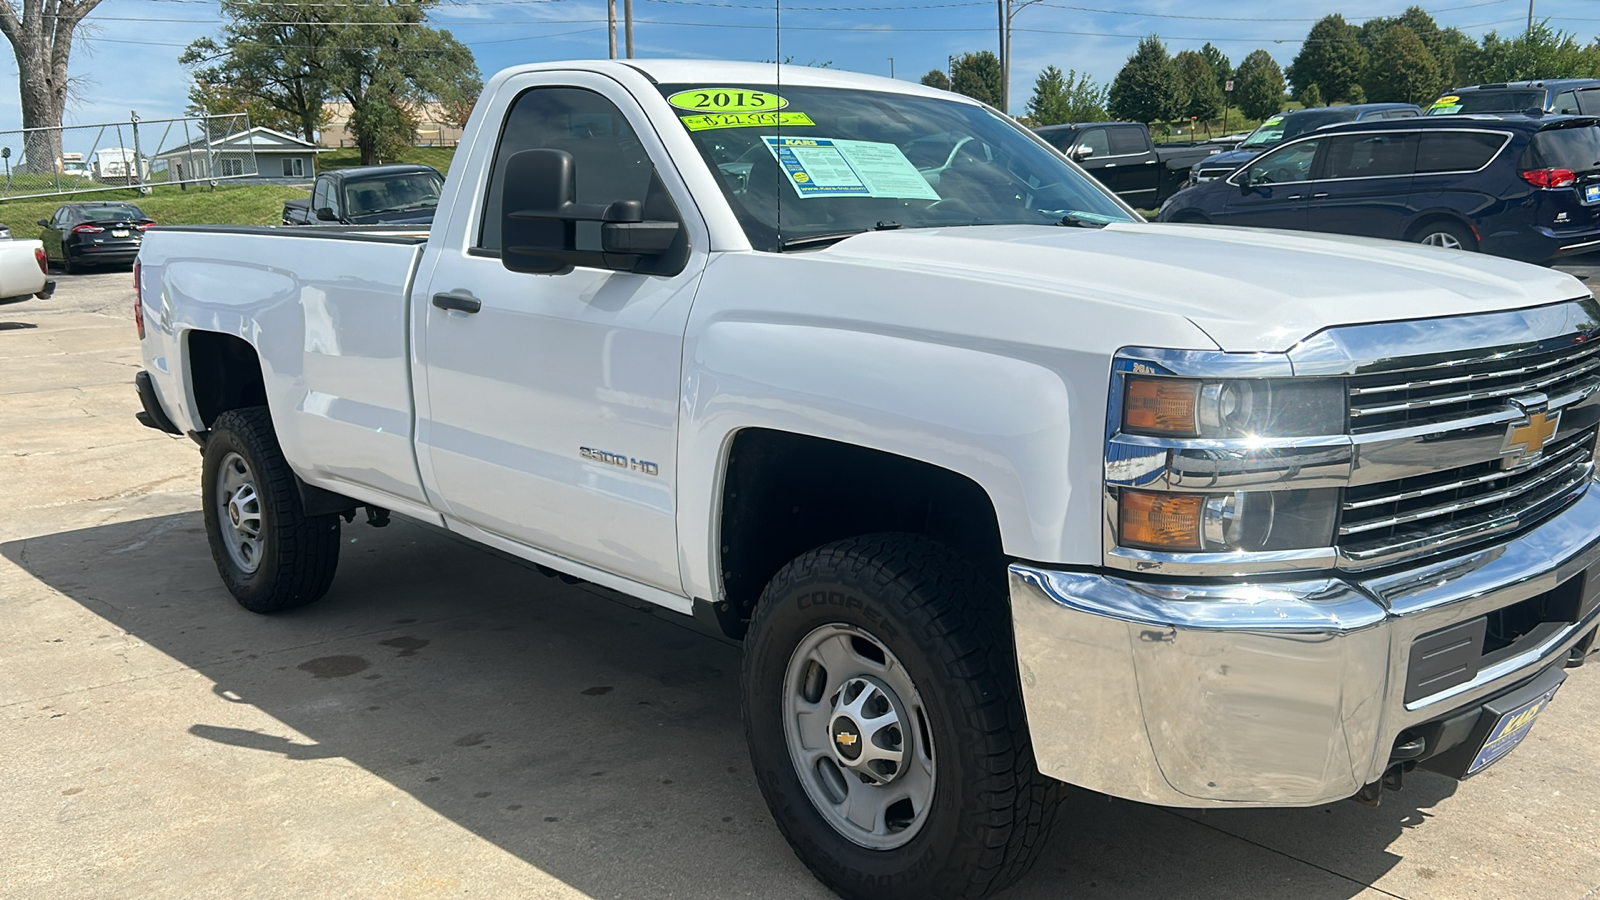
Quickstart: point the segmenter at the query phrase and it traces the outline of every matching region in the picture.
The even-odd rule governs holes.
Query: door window
[[[1249,165],[1245,171],[1249,184],[1279,184],[1310,181],[1311,167],[1322,140],[1318,139],[1298,142],[1267,154]]]
[[[1110,151],[1107,136],[1107,129],[1097,128],[1085,132],[1076,146],[1088,148],[1091,152],[1089,159],[1110,155]]]
[[[319,178],[315,183],[312,197],[311,208],[314,215],[317,210],[329,206],[329,200],[328,179],[324,178]]]
[[[1327,138],[1323,178],[1334,179],[1364,178],[1411,174],[1415,161],[1417,142],[1415,133],[1390,133],[1352,134]]]
[[[1147,151],[1148,146],[1144,132],[1140,128],[1131,126],[1123,126],[1106,129],[1109,134],[1109,155],[1127,155],[1143,153]]]
[[[1445,172],[1469,172],[1482,168],[1495,156],[1509,138],[1503,134],[1480,132],[1425,132],[1420,135],[1416,170],[1418,174]]]
[[[1554,111],[1559,114],[1579,114],[1579,108],[1576,93],[1572,91],[1566,91],[1557,95],[1553,103]]]
[[[649,157],[629,122],[613,103],[594,91],[565,87],[532,88],[518,97],[508,112],[494,157],[477,247],[497,252],[501,247],[501,195],[506,167],[511,156],[528,149],[557,149],[572,153],[576,175],[576,204],[604,206],[619,200],[640,200],[645,220],[679,220],[677,210],[662,184]],[[600,223],[578,223],[575,249],[600,251]]]

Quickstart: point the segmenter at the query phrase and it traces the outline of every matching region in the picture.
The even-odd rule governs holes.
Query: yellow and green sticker
[[[669,104],[675,108],[697,113],[724,113],[773,112],[787,107],[788,101],[776,94],[742,88],[722,87],[706,87],[676,92],[667,98]]]
[[[1460,98],[1457,96],[1442,96],[1434,102],[1433,107],[1436,108],[1459,104]]]
[[[814,121],[803,112],[768,112],[760,113],[702,114],[682,116],[681,120],[689,131],[747,127],[814,126]]]

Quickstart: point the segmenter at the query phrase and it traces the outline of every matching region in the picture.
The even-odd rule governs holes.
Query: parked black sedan
[[[142,244],[143,232],[156,223],[136,206],[126,202],[104,201],[71,203],[60,206],[49,220],[37,220],[42,230],[40,236],[49,262],[60,264],[67,274],[77,274],[92,266],[127,265],[134,261]]]

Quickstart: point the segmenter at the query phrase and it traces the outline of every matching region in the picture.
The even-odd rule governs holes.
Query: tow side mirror
[[[1093,151],[1092,147],[1084,145],[1078,145],[1073,148],[1071,152],[1071,158],[1075,160],[1081,160],[1089,158],[1093,155]]]
[[[521,151],[508,159],[502,187],[501,262],[508,270],[540,274],[562,274],[577,265],[632,272],[644,258],[661,256],[675,244],[681,225],[676,221],[644,221],[642,203],[635,200],[616,201],[606,206],[576,203],[576,170],[572,154],[563,150],[538,149]],[[580,224],[598,223],[598,248],[580,248]],[[584,243],[593,243],[593,229],[583,228]]]
[[[338,221],[338,217],[330,207],[322,207],[315,210],[315,215],[318,220],[334,222]]]

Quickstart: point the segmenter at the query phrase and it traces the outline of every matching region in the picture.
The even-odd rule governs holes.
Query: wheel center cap
[[[862,752],[862,736],[860,726],[848,716],[837,716],[831,726],[832,739],[836,751],[843,760],[852,761],[858,760]]]
[[[236,502],[231,501],[228,505],[228,512],[233,525],[238,526],[242,520]]]

